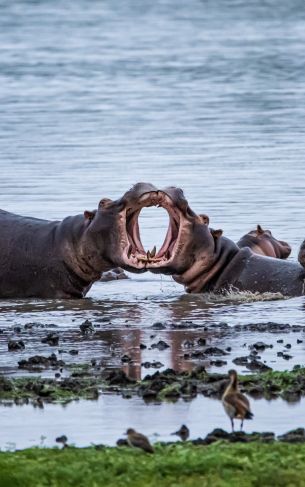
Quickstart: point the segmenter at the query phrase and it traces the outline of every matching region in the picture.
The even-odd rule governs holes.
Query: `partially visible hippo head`
[[[214,240],[203,217],[195,214],[190,208],[181,189],[173,187],[169,187],[161,190],[149,183],[138,183],[125,193],[122,198],[115,201],[107,199],[101,200],[97,211],[84,215],[90,220],[87,232],[102,251],[103,258],[109,262],[113,267],[119,266],[133,272],[143,272],[147,270],[157,273],[171,274],[183,272],[193,264],[195,256],[200,248],[201,261],[208,265],[214,250]],[[145,251],[141,241],[138,220],[142,207],[160,206],[167,210],[169,217],[169,227],[163,244],[159,250]]]
[[[278,240],[273,236],[270,230],[265,230],[258,224],[256,229],[249,232],[240,239],[236,244],[241,248],[246,246],[251,248],[251,250],[255,253],[266,256],[282,259],[287,259],[291,252],[291,247],[287,242]]]

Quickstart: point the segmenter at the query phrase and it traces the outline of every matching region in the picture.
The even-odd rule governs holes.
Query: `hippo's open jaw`
[[[156,189],[145,193],[138,198],[136,204],[133,202],[129,205],[127,204],[121,215],[122,216],[121,225],[123,236],[122,240],[123,246],[123,256],[124,264],[134,270],[148,270],[157,269],[161,267],[168,266],[175,255],[179,241],[184,217],[183,213],[166,191]],[[141,241],[138,219],[142,208],[152,206],[161,207],[168,211],[169,219],[169,224],[166,236],[161,248],[157,251],[156,246],[150,251],[145,250]]]

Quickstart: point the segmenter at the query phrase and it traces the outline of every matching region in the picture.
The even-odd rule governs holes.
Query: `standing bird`
[[[177,431],[171,434],[174,435],[176,435],[180,437],[182,441],[186,441],[188,438],[190,433],[188,428],[187,426],[183,424],[178,431]]]
[[[144,435],[135,431],[134,429],[130,428],[126,430],[127,437],[127,441],[129,445],[129,446],[142,449],[143,450],[148,453],[154,453],[154,450],[147,437]]]
[[[246,396],[239,392],[237,372],[234,370],[230,370],[228,373],[230,382],[225,391],[222,397],[222,403],[227,414],[231,420],[232,430],[234,433],[234,419],[241,419],[241,431],[243,427],[243,423],[244,419],[252,419],[254,415],[251,411],[249,402]]]

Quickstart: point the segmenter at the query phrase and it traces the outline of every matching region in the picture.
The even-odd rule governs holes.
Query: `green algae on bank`
[[[305,444],[290,444],[275,442],[268,444],[256,442],[250,444],[218,442],[207,446],[195,446],[188,443],[163,446],[157,444],[155,454],[151,455],[125,447],[117,448],[102,447],[98,449],[93,447],[80,449],[71,447],[62,449],[33,448],[21,451],[0,453],[0,486],[5,487],[99,487],[156,487],[168,487],[172,486],[181,487],[236,486],[249,487],[258,486],[305,486]]]
[[[62,378],[25,377],[9,378],[0,375],[0,400],[9,400],[20,401],[40,398],[46,402],[63,402],[76,399],[97,399],[101,392],[112,392],[122,394],[124,398],[133,395],[139,395],[146,401],[176,400],[180,398],[190,399],[202,393],[205,397],[220,398],[228,379],[226,374],[207,373],[203,367],[199,367],[190,372],[177,373],[170,369],[147,376],[141,381],[130,380],[121,369],[114,369],[108,368],[98,371],[85,364],[78,366],[72,366],[69,370],[70,376]],[[241,391],[254,396],[270,399],[280,397],[288,401],[296,401],[305,395],[305,368],[296,367],[291,371],[273,371],[239,376]]]

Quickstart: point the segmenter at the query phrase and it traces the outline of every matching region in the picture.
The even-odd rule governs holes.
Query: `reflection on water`
[[[272,368],[284,370],[298,364],[304,365],[304,297],[285,300],[257,301],[251,302],[248,295],[231,296],[222,301],[211,297],[184,295],[175,283],[168,278],[139,276],[130,279],[95,285],[91,297],[81,300],[44,301],[38,300],[3,301],[0,316],[0,366],[2,371],[16,374],[19,360],[36,354],[47,355],[53,352],[58,353],[68,363],[89,363],[93,357],[102,366],[122,366],[122,356],[127,355],[131,361],[123,365],[127,374],[138,379],[148,373],[152,373],[157,369],[141,367],[144,362],[160,361],[164,368],[171,367],[178,371],[188,370],[199,364],[213,371],[227,371],[233,364],[236,357],[250,355],[249,347],[259,340],[273,346],[259,353],[260,360]],[[283,329],[276,332],[243,329],[245,325],[269,322],[301,326],[300,329]],[[59,346],[54,348],[40,341],[49,331],[56,331],[60,336]],[[7,352],[8,338],[23,339],[26,349],[16,352]],[[95,329],[93,334],[83,335],[78,326],[87,319],[91,321]],[[205,356],[201,353],[210,346],[220,348],[224,354],[217,356]],[[161,351],[151,346],[165,340],[169,347]],[[206,347],[197,345],[200,337],[206,339]],[[79,355],[69,355],[70,349],[76,349]],[[153,324],[161,322],[161,329],[154,329]],[[238,366],[239,372],[250,372],[244,367]],[[223,360],[223,364],[210,364],[217,359]],[[278,352],[284,352],[286,357],[278,356]],[[34,323],[33,327],[28,328],[27,323]]]
[[[114,445],[118,438],[122,438],[124,433],[128,427],[132,427],[148,435],[152,441],[177,441],[177,437],[170,435],[184,423],[190,428],[190,439],[202,437],[218,426],[230,432],[231,428],[229,419],[224,412],[221,402],[200,396],[190,402],[180,400],[176,403],[153,404],[148,407],[141,398],[123,399],[119,396],[109,395],[104,395],[97,401],[80,401],[70,403],[64,407],[57,405],[47,405],[44,409],[34,408],[30,406],[14,406],[10,407],[0,406],[0,427],[1,431],[0,448],[23,448],[35,445],[54,446],[56,437],[64,434],[68,437],[69,443],[79,446],[87,446],[92,443]],[[244,428],[245,432],[258,431],[270,431],[280,434],[303,424],[304,399],[297,403],[291,404],[284,403],[281,399],[269,402],[265,400],[255,401],[251,398],[251,404],[254,415],[253,421],[245,421]]]

